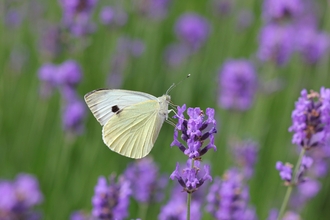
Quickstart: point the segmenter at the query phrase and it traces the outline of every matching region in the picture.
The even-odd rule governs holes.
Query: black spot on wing
[[[114,113],[118,113],[117,112],[119,113],[120,110],[118,106],[116,105],[115,105],[111,107],[111,111]]]

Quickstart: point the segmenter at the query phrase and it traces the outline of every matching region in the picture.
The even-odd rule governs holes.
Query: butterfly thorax
[[[166,119],[168,118],[168,106],[171,99],[171,97],[170,96],[165,94],[165,95],[162,96],[158,98],[160,107],[159,112],[159,114],[163,116],[165,120]]]

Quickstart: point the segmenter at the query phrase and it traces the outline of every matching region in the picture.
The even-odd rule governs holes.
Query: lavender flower
[[[301,91],[301,96],[295,104],[295,109],[292,113],[292,120],[293,124],[289,129],[290,132],[294,132],[292,143],[303,147],[308,150],[313,147],[324,145],[329,138],[330,132],[330,89],[326,89],[322,87],[319,93],[311,91],[309,95],[305,89]]]
[[[21,11],[17,8],[11,8],[8,10],[3,12],[6,12],[4,18],[4,22],[8,28],[18,28],[21,24],[23,20],[23,16],[24,17]]]
[[[278,65],[283,65],[287,63],[293,51],[294,47],[292,36],[294,36],[293,29],[289,26],[281,26],[273,24],[269,24],[262,29],[259,38],[260,43],[259,48],[257,54],[258,58],[262,61],[271,61]]]
[[[75,60],[69,60],[64,62],[60,65],[56,65],[49,63],[44,64],[39,70],[38,74],[39,78],[42,82],[42,89],[43,95],[49,95],[55,87],[61,92],[64,103],[62,119],[64,129],[77,134],[81,133],[83,130],[83,120],[85,116],[85,106],[79,98],[76,93],[75,88],[81,80],[82,76],[82,71],[80,66]]]
[[[55,57],[60,54],[63,49],[64,49],[63,44],[64,44],[63,39],[63,30],[58,26],[46,24],[48,25],[41,30],[43,31],[41,34],[42,36],[40,40],[40,46],[41,52],[47,56],[51,57]]]
[[[311,64],[315,64],[328,52],[330,44],[330,39],[327,33],[319,32],[313,28],[308,27],[304,27],[299,30],[297,36],[297,48],[298,50],[301,54],[305,61]]]
[[[82,211],[77,211],[73,212],[70,216],[70,220],[92,220],[90,216],[86,213],[85,213]]]
[[[82,76],[82,71],[80,66],[76,61],[72,60],[68,60],[64,62],[59,66],[58,65],[57,74],[57,83],[60,85],[64,85],[72,87],[77,85],[81,80]]]
[[[129,196],[131,195],[130,183],[123,178],[119,178],[118,184],[115,181],[115,176],[111,176],[109,185],[105,177],[100,177],[96,186],[95,187],[95,193],[92,199],[93,210],[92,211],[92,216],[99,219],[109,219],[107,220],[116,219],[125,219],[128,215]]]
[[[283,220],[301,220],[300,216],[296,213],[292,211],[287,211],[284,215],[282,219]],[[278,211],[274,209],[273,208],[270,212],[268,217],[267,220],[277,220],[278,218]]]
[[[257,76],[254,68],[251,62],[244,60],[228,60],[223,66],[219,74],[219,80],[220,94],[218,102],[223,108],[228,109],[246,110],[250,108],[256,92],[257,86]]]
[[[129,166],[126,170],[124,175],[127,180],[130,181],[132,188],[132,196],[139,202],[145,203],[158,202],[162,200],[164,196],[163,192],[167,184],[167,179],[161,177],[158,173],[158,167],[151,158],[144,158],[134,163],[129,165]]]
[[[76,86],[81,80],[82,76],[82,73],[81,68],[77,62],[73,60],[69,60],[64,62],[60,65],[56,65],[51,63],[46,63],[39,69],[38,74],[40,80],[48,85],[55,87],[66,87],[64,86],[72,87]]]
[[[212,181],[212,177],[210,175],[210,166],[208,165],[204,165],[204,171],[205,171],[204,175],[200,175],[200,170],[199,165],[200,167],[200,163],[199,161],[195,161],[193,166],[191,165],[192,161],[190,158],[187,162],[187,166],[188,168],[183,169],[183,172],[180,171],[179,163],[178,162],[175,170],[171,175],[170,177],[172,180],[177,179],[179,183],[187,193],[192,193],[196,191],[206,180]]]
[[[139,13],[149,18],[156,20],[162,20],[167,16],[171,0],[135,0],[134,2],[133,0],[134,8],[138,13]]]
[[[52,86],[56,86],[57,84],[56,76],[57,70],[57,66],[51,63],[45,63],[39,68],[38,72],[38,76],[41,81],[46,83]]]
[[[129,62],[129,59],[134,58],[140,57],[144,52],[145,50],[145,45],[143,41],[136,39],[132,39],[128,37],[121,37],[118,39],[116,51],[111,61],[110,73],[108,77],[107,83],[109,87],[114,88],[120,88],[123,80],[123,74],[128,62]]]
[[[327,145],[320,146],[316,148],[313,149],[313,151],[309,151],[310,158],[311,157],[312,157],[314,161],[314,164],[312,168],[311,169],[311,174],[312,172],[314,176],[320,178],[320,177],[324,177],[327,173],[329,168],[328,162],[329,164],[330,151],[330,147],[326,144]]]
[[[6,219],[41,219],[41,215],[33,210],[34,206],[38,205],[43,201],[43,196],[39,189],[39,185],[37,180],[34,176],[27,174],[19,174],[14,182],[6,181],[0,181],[0,216]]]
[[[306,181],[305,176],[305,174],[307,171],[311,166],[313,162],[313,159],[309,157],[305,156],[303,156],[302,161],[297,174],[297,178],[296,180],[292,180],[293,176],[293,172],[292,170],[293,166],[292,165],[288,163],[284,164],[282,162],[278,161],[276,164],[276,169],[281,173],[279,173],[283,181],[284,180],[285,181],[285,185],[289,185],[302,183]]]
[[[217,14],[221,16],[226,16],[230,15],[233,11],[234,10],[235,2],[234,0],[213,0],[212,3],[212,9],[213,9],[215,14]]]
[[[85,105],[83,102],[77,99],[71,102],[67,103],[67,105],[65,106],[62,118],[63,122],[62,123],[64,127],[65,130],[70,131],[74,133],[82,133],[83,129],[83,120],[85,117],[86,112]]]
[[[251,26],[254,20],[254,16],[252,12],[249,10],[245,10],[247,9],[239,11],[238,17],[236,23],[237,21],[237,28],[240,32],[241,31],[245,30]]]
[[[235,169],[231,169],[227,171],[222,180],[217,178],[211,186],[209,192],[207,196],[207,204],[206,209],[214,218],[219,219],[246,220],[250,220],[257,219],[254,209],[248,206],[249,196],[248,188],[243,184],[243,176]]]
[[[216,126],[216,120],[214,119],[214,115],[215,111],[211,108],[206,108],[206,114],[208,117],[208,119],[204,120],[204,112],[199,108],[188,108],[187,112],[189,116],[188,121],[183,114],[186,109],[186,105],[181,106],[183,107],[178,107],[178,113],[173,117],[178,118],[178,122],[174,134],[174,140],[171,144],[171,146],[177,146],[185,154],[191,159],[199,159],[203,155],[210,149],[216,150],[216,146],[214,144],[214,134],[217,133]],[[187,145],[187,147],[179,141],[178,136],[178,131],[182,132],[181,138]],[[204,147],[201,146],[209,139],[209,143]]]
[[[159,220],[166,220],[171,219],[182,220],[186,220],[186,213],[187,209],[185,195],[180,192],[181,188],[175,187],[171,195],[171,197],[168,203],[162,207],[160,213],[158,217]],[[201,210],[202,204],[200,201],[194,200],[191,203],[191,220],[198,220],[202,218],[201,215]]]
[[[181,64],[187,59],[190,54],[190,50],[185,44],[175,43],[174,44],[170,44],[170,45],[166,47],[164,54],[164,58],[166,63],[171,67],[175,67],[180,65]]]
[[[301,0],[266,0],[264,1],[263,10],[263,16],[266,21],[282,20],[286,18],[294,18],[298,16],[302,13],[303,9],[303,3],[305,3]]]
[[[252,141],[243,141],[241,142],[235,143],[235,144],[232,148],[234,157],[236,161],[239,165],[243,171],[244,172],[242,172],[245,178],[248,179],[253,175],[254,170],[254,166],[256,162],[257,158],[258,144]]]
[[[294,192],[290,201],[290,207],[295,210],[302,210],[309,200],[316,196],[319,191],[320,191],[321,185],[317,180],[306,178],[304,182],[300,183],[297,188],[298,190]]]
[[[70,31],[73,35],[79,37],[79,36],[83,36],[87,34],[93,32],[94,28],[93,24],[90,22],[91,14],[97,2],[97,0],[78,0],[74,1],[70,0],[60,0],[60,3],[63,10],[63,23]]]
[[[184,43],[189,46],[189,47],[192,51],[196,51],[197,50],[204,44],[208,37],[209,36],[210,28],[209,22],[203,17],[197,14],[193,13],[186,13],[181,16],[176,23],[175,28],[175,32],[178,38]]]
[[[100,13],[100,19],[103,25],[106,25],[112,27],[120,27],[125,25],[127,21],[128,17],[126,12],[121,8],[117,7],[113,7],[107,6],[105,7],[103,7]]]

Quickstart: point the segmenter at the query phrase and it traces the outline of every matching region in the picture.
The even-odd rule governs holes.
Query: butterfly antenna
[[[176,86],[183,82],[185,79],[189,78],[191,74],[189,74],[186,76],[187,77],[183,79],[177,83],[178,84],[173,83],[166,92],[166,95]]]

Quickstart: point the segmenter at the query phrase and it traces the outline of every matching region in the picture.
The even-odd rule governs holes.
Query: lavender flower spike
[[[290,186],[288,185],[303,183],[301,182],[305,182],[305,178],[304,176],[306,172],[311,166],[313,162],[313,159],[309,157],[305,156],[303,156],[302,161],[297,174],[297,178],[296,180],[292,180],[293,176],[293,167],[292,165],[288,163],[284,164],[281,162],[279,160],[276,164],[276,168],[279,172],[281,179],[285,181],[285,185]],[[292,182],[295,181],[297,182]]]
[[[257,55],[260,60],[264,62],[267,61],[271,61],[278,65],[283,65],[287,63],[294,49],[294,43],[292,38],[293,34],[293,28],[289,26],[282,26],[274,24],[269,24],[262,29],[259,38],[260,43]]]
[[[249,195],[248,189],[243,183],[243,176],[235,169],[229,169],[221,180],[217,178],[211,186],[209,192],[207,196],[207,204],[206,208],[208,212],[213,215],[214,219],[220,219],[243,220],[252,220],[257,219],[255,212],[253,208],[248,207]]]
[[[178,107],[178,114],[173,118],[178,118],[178,122],[174,134],[174,140],[170,146],[177,146],[185,154],[190,158],[198,159],[203,155],[210,149],[216,150],[216,146],[214,144],[214,134],[217,133],[216,126],[216,122],[214,118],[215,109],[207,108],[206,110],[206,114],[208,117],[208,119],[204,120],[204,112],[199,108],[188,108],[187,112],[189,116],[189,120],[185,119],[183,114],[186,109],[185,105],[181,106],[183,107]],[[182,144],[178,138],[178,131],[182,132],[181,139],[186,143],[187,147],[183,144]],[[204,147],[201,146],[209,139],[209,143]]]
[[[205,42],[208,37],[210,30],[210,26],[207,20],[203,17],[197,14],[193,13],[186,13],[179,18],[175,26],[175,31],[178,38],[187,45],[189,46],[192,51],[195,51],[199,49]]]
[[[251,106],[256,92],[257,86],[257,75],[254,67],[252,63],[247,60],[227,60],[223,66],[219,74],[220,95],[218,101],[221,106],[226,109],[234,109],[243,111],[249,109]]]
[[[154,161],[150,158],[144,158],[129,165],[124,174],[127,180],[131,183],[132,189],[132,196],[139,202],[143,203],[160,202],[164,196],[163,192],[166,185],[167,185],[168,179],[163,177],[159,175],[158,167]]]
[[[200,177],[199,173],[200,171],[199,167],[200,163],[199,161],[195,161],[195,165],[191,168],[191,164],[192,160],[189,159],[187,162],[187,166],[188,168],[183,169],[183,171],[182,176],[179,167],[180,169],[179,163],[177,163],[175,171],[172,173],[170,177],[172,180],[177,179],[180,184],[187,193],[192,193],[196,191],[206,180],[212,181],[212,177],[210,175],[210,166],[208,165],[204,165],[204,169],[205,173],[203,177]]]
[[[131,195],[130,183],[123,178],[119,179],[118,183],[115,182],[115,176],[111,176],[109,185],[105,177],[100,177],[97,184],[95,188],[95,193],[92,199],[93,208],[92,212],[92,216],[99,219],[125,219],[128,215],[129,196]]]
[[[41,219],[40,213],[33,211],[34,206],[40,204],[43,200],[43,196],[39,189],[39,185],[37,180],[34,176],[27,174],[19,174],[14,182],[8,181],[0,181],[0,219],[34,219],[36,220]]]
[[[289,129],[290,132],[294,132],[292,143],[303,147],[307,150],[313,147],[322,146],[329,140],[330,134],[330,89],[326,89],[322,87],[319,92],[311,91],[309,95],[305,89],[301,91],[301,96],[295,104],[295,109],[292,113],[292,125]]]

